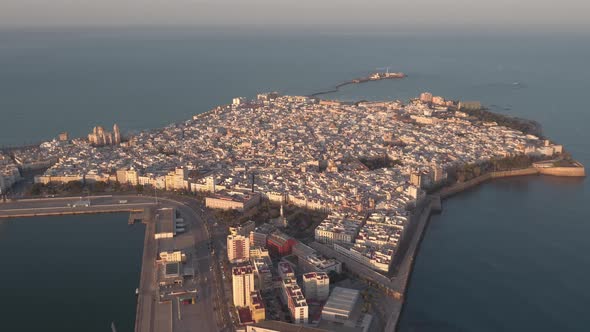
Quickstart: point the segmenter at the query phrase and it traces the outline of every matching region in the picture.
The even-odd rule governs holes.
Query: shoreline
[[[585,177],[585,167],[577,161],[578,167],[555,167],[543,168],[531,167],[523,169],[507,171],[500,171],[487,173],[465,182],[457,183],[444,188],[433,194],[428,196],[427,201],[415,217],[418,223],[417,228],[412,235],[408,249],[404,258],[400,264],[397,276],[391,279],[398,279],[401,295],[399,308],[394,308],[384,330],[384,331],[391,332],[398,330],[400,319],[405,307],[405,302],[410,284],[416,258],[420,250],[423,239],[431,220],[432,215],[442,212],[442,201],[450,198],[455,195],[474,188],[487,182],[493,180],[513,177],[537,175],[563,177]]]

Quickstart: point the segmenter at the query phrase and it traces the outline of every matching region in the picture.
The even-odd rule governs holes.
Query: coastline
[[[393,332],[398,330],[401,315],[404,310],[406,298],[414,267],[415,260],[419,252],[422,241],[430,223],[432,215],[442,211],[442,202],[452,196],[473,188],[490,180],[522,176],[540,175],[562,177],[585,177],[585,168],[580,162],[576,162],[578,167],[549,167],[545,168],[531,167],[516,170],[491,172],[479,176],[466,182],[458,183],[443,188],[438,192],[428,196],[419,213],[414,216],[417,223],[417,229],[415,229],[405,256],[400,265],[397,276],[391,279],[398,282],[398,289],[401,294],[399,306],[394,306],[384,331],[389,332]]]
[[[375,270],[367,279],[371,282],[378,284],[392,299],[392,303],[385,312],[384,318],[386,326],[384,331],[393,331],[397,330],[401,314],[404,309],[404,302],[417,254],[426,230],[429,224],[431,215],[441,210],[441,201],[456,194],[493,179],[517,176],[544,175],[563,177],[585,177],[585,170],[582,164],[575,162],[573,167],[564,167],[549,165],[545,166],[535,165],[526,168],[507,171],[499,171],[486,173],[467,181],[453,184],[445,187],[419,202],[417,207],[412,214],[413,229],[409,229],[408,233],[407,246],[401,256],[397,271],[394,276],[379,275],[374,278]],[[143,276],[150,274],[147,269],[148,264],[142,264],[142,280],[140,284],[141,290],[138,301],[138,308],[136,319],[136,329],[144,330],[138,326],[153,326],[153,322],[147,321],[147,315],[140,315],[140,307],[145,307],[148,312],[152,312],[152,305],[148,300],[151,291],[143,291],[148,283],[142,282],[148,278]],[[144,261],[146,252],[148,245],[144,243]],[[149,227],[146,231],[146,239],[147,239]],[[354,269],[352,265],[347,262],[345,263]],[[343,262],[338,256],[331,254]],[[323,252],[327,256],[331,256]]]

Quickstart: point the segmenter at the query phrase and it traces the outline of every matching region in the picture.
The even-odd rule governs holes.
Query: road
[[[73,205],[81,201],[81,197],[55,198],[29,199],[24,199],[4,202],[0,202],[0,218],[17,217],[48,215],[73,214],[93,213],[114,212],[123,212],[146,208],[155,204],[155,200],[147,196],[115,196],[107,195],[105,196],[94,196],[82,198],[83,201],[90,200],[91,204],[89,207],[71,207],[67,204]],[[120,204],[120,200],[127,200],[126,204]]]
[[[192,216],[200,227],[197,231],[192,232],[194,237],[198,270],[200,276],[204,276],[201,280],[204,294],[207,298],[208,312],[211,314],[203,319],[211,320],[214,316],[217,327],[216,331],[234,331],[230,313],[231,298],[227,298],[226,291],[223,286],[224,281],[222,277],[222,258],[225,252],[222,244],[225,239],[225,233],[220,225],[215,226],[215,222],[204,207],[191,198],[183,196],[175,196],[172,201],[182,204],[178,208],[182,216]],[[161,201],[167,201],[170,197],[162,197]],[[230,276],[226,273],[226,282]]]
[[[133,211],[144,208],[154,213],[145,221],[146,231],[136,322],[136,331],[146,332],[173,331],[234,331],[233,324],[229,313],[231,301],[227,297],[223,284],[220,259],[212,254],[209,244],[212,243],[215,253],[221,255],[224,249],[221,245],[224,232],[219,227],[215,228],[213,242],[209,236],[209,230],[215,223],[208,214],[205,220],[201,217],[206,210],[191,197],[166,195],[158,198],[157,206],[154,198],[149,196],[127,195],[86,196],[83,200],[90,200],[91,206],[71,208],[67,205],[81,201],[80,197],[29,199],[4,202],[0,202],[0,218],[24,216]],[[179,302],[180,295],[171,294],[167,289],[161,290],[158,285],[158,267],[155,262],[157,254],[163,250],[184,250],[187,255],[186,266],[194,266],[195,278],[186,280],[183,286],[185,290],[197,289],[196,304],[184,305]],[[174,207],[187,224],[187,231],[171,239],[155,240],[153,236],[157,219],[157,208]],[[173,289],[175,294],[179,289]]]

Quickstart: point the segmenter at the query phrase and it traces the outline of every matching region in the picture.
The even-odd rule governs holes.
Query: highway
[[[234,331],[233,324],[229,314],[231,302],[226,296],[221,275],[221,260],[216,257],[224,252],[221,245],[224,232],[221,228],[213,227],[215,223],[208,214],[205,220],[201,217],[206,213],[204,208],[194,199],[187,196],[168,195],[158,198],[157,206],[154,197],[134,195],[107,195],[83,197],[26,199],[4,202],[0,202],[0,218],[46,215],[121,212],[144,210],[149,211],[145,220],[146,229],[135,331],[143,332],[178,331]],[[178,290],[161,290],[157,283],[158,277],[157,254],[163,250],[184,250],[187,255],[186,266],[193,267],[195,272],[195,279],[185,280],[184,289],[197,289],[195,304],[182,304],[179,300],[181,294],[176,294]],[[187,231],[170,239],[155,240],[154,233],[158,215],[157,208],[174,207],[187,224]],[[90,200],[90,206],[71,207],[75,202]],[[214,228],[215,237],[212,242],[209,236],[209,228]],[[216,255],[212,257],[210,245],[211,242]]]

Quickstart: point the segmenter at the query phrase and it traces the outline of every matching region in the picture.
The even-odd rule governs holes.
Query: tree
[[[39,183],[35,183],[30,189],[30,194],[34,196],[37,196],[41,194],[42,190],[44,187],[44,185]]]
[[[82,182],[80,181],[72,181],[65,183],[63,186],[64,191],[65,191],[72,194],[78,194],[82,193],[84,187]]]
[[[92,186],[92,191],[95,192],[103,192],[106,190],[107,186],[108,185],[104,182],[100,181],[99,182],[95,182]]]

